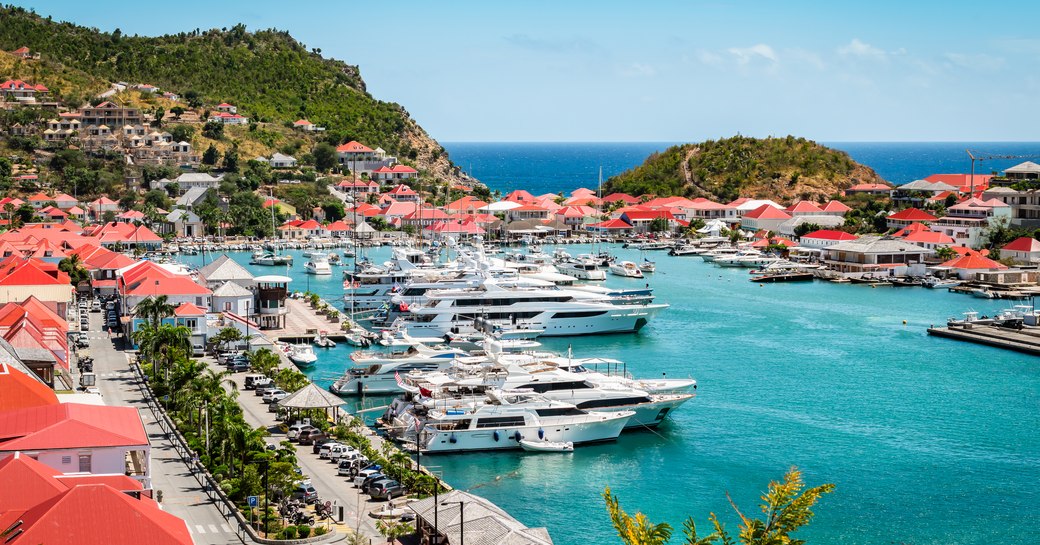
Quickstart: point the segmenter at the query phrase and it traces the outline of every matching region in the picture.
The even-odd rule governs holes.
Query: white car
[[[289,427],[287,434],[288,439],[293,440],[297,439],[301,431],[308,430],[313,430],[318,429],[309,424],[296,423]]]
[[[335,462],[342,457],[350,454],[355,451],[354,447],[347,445],[340,444],[334,446],[330,448],[328,457],[331,461]]]
[[[381,469],[366,469],[359,472],[355,477],[353,481],[354,486],[358,487],[370,476],[376,473],[381,473]]]
[[[343,446],[342,444],[334,442],[330,442],[322,446],[319,452],[319,459],[328,459],[330,456],[330,452],[333,447],[339,446]]]
[[[91,312],[100,312],[102,308],[101,302],[98,300],[94,300],[91,305]]]
[[[270,389],[266,390],[262,398],[264,403],[271,403],[276,402],[288,396],[288,393],[283,390],[279,389]]]

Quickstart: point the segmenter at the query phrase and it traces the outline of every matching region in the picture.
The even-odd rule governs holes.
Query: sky
[[[477,2],[223,1],[180,0],[163,6],[139,1],[50,0],[18,3],[41,14],[108,31],[120,28],[124,34],[154,35],[245,24],[250,29],[280,28],[323,54],[358,65],[373,97],[402,104],[432,136],[442,141],[657,142],[693,141],[742,134],[750,136],[793,135],[824,141],[1033,141],[1040,118],[1040,35],[1034,33],[1040,2],[826,1],[569,1]]]

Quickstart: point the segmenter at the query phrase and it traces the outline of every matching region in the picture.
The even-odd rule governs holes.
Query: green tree
[[[195,132],[195,128],[189,125],[180,124],[176,125],[173,125],[169,130],[174,141],[179,142],[191,142],[194,137]]]
[[[145,194],[143,201],[145,206],[150,206],[154,208],[160,208],[165,210],[169,210],[171,206],[171,200],[165,191],[158,189],[152,189]]]
[[[58,264],[58,269],[63,272],[67,273],[70,277],[70,282],[73,286],[77,286],[83,282],[88,282],[90,279],[90,274],[83,265],[78,254],[72,254],[67,257],[62,259]]]
[[[793,467],[785,474],[783,482],[771,482],[763,495],[761,509],[765,519],[747,517],[733,504],[734,510],[740,519],[740,531],[735,538],[725,529],[714,512],[708,516],[715,532],[705,536],[699,536],[692,516],[684,522],[684,545],[708,545],[718,542],[724,545],[734,545],[738,542],[743,545],[799,545],[805,542],[790,535],[810,523],[814,515],[812,508],[824,495],[834,490],[834,484],[826,484],[806,489],[800,471]],[[626,545],[661,545],[671,540],[672,528],[666,523],[653,524],[641,512],[632,517],[621,508],[618,498],[613,495],[608,487],[603,494],[611,521],[621,541]]]
[[[145,298],[136,305],[133,310],[135,316],[145,320],[152,325],[153,328],[158,328],[162,320],[173,315],[175,308],[169,301],[167,295],[157,295]]]
[[[237,146],[234,146],[225,152],[223,160],[223,170],[230,172],[238,172],[239,168],[239,154]]]
[[[937,258],[944,262],[954,258],[959,254],[949,246],[943,246],[936,249],[935,253]]]
[[[203,154],[201,160],[203,164],[210,165],[216,165],[219,159],[220,154],[216,147],[212,143]]]
[[[415,533],[415,528],[409,524],[405,522],[394,520],[379,520],[377,523],[377,529],[386,539],[388,543],[394,543],[401,537]]]
[[[281,363],[279,356],[272,351],[266,348],[251,351],[248,356],[251,368],[255,372],[263,374],[267,376],[272,376],[275,371]]]
[[[162,127],[163,123],[163,118],[165,115],[165,109],[161,107],[156,107],[153,114],[154,115],[154,119],[151,124],[151,126],[158,128]]]
[[[223,123],[215,121],[207,121],[203,127],[202,132],[203,136],[215,140],[221,140],[224,136],[224,127]]]
[[[335,168],[337,164],[337,154],[335,148],[327,142],[321,142],[316,145],[312,151],[315,169],[319,172],[328,172]]]
[[[669,221],[665,218],[660,217],[652,219],[648,227],[650,232],[657,233],[666,232],[670,230]]]
[[[240,330],[232,326],[228,326],[221,329],[211,340],[216,346],[218,350],[223,350],[233,344],[244,340],[244,336]]]
[[[797,224],[794,229],[794,234],[798,237],[804,236],[806,234],[814,232],[820,230],[821,226],[815,223],[809,222]]]

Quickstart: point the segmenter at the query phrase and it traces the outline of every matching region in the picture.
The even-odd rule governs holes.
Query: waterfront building
[[[943,247],[957,245],[955,240],[949,236],[943,233],[929,230],[921,230],[909,234],[902,238],[907,242],[912,243],[927,249],[934,250]]]
[[[293,280],[289,277],[277,275],[256,276],[255,280],[257,289],[257,302],[254,315],[261,329],[280,329],[284,328],[289,309],[286,303],[288,292],[288,284]]]
[[[685,211],[687,220],[691,221],[695,219],[700,219],[706,222],[716,219],[720,219],[729,222],[733,222],[737,221],[737,208],[733,206],[723,204],[701,197],[676,205]]]
[[[932,270],[948,272],[954,274],[962,280],[975,280],[976,274],[982,272],[1008,270],[1007,266],[979,254],[973,253],[954,258],[945,262],[938,266],[932,268]]]
[[[1006,222],[1010,225],[1011,215],[1011,207],[999,199],[993,199],[986,201],[973,197],[965,201],[948,208],[946,216],[935,221],[931,224],[932,230],[941,232],[954,239],[958,245],[977,247],[984,242],[985,231],[996,222]]]
[[[843,217],[832,215],[824,215],[802,215],[793,217],[779,224],[775,231],[783,236],[792,237],[796,236],[798,227],[804,224],[813,224],[820,228],[838,228],[843,226],[845,222]]]
[[[923,275],[925,258],[934,254],[934,250],[929,250],[894,237],[863,236],[858,239],[839,242],[823,249],[823,262],[833,270],[843,273],[872,273],[895,276],[912,274]]]
[[[181,209],[177,209],[166,215],[163,222],[159,223],[157,227],[162,234],[170,233],[179,238],[191,238],[204,235],[205,231],[205,227],[200,217],[190,210]]]
[[[200,268],[198,272],[199,281],[203,283],[210,289],[215,289],[230,281],[247,290],[252,289],[255,285],[254,276],[247,269],[224,253],[215,260]]]
[[[552,540],[546,528],[528,528],[497,506],[484,498],[459,490],[453,490],[435,497],[429,497],[409,503],[408,507],[416,514],[416,530],[427,542],[451,545],[478,542],[484,545],[552,545]]]
[[[176,306],[186,303],[205,308],[210,306],[212,293],[211,289],[197,283],[187,274],[177,274],[152,261],[142,261],[123,271],[118,279],[117,288],[122,301],[122,308],[131,312],[144,298],[165,295],[169,303]],[[130,321],[130,333],[136,331],[143,319],[135,316]]]
[[[764,230],[778,232],[781,224],[791,219],[792,216],[778,207],[768,203],[763,203],[757,207],[740,215],[740,225],[742,229],[751,231]]]
[[[1040,262],[1040,241],[1032,237],[1021,237],[1000,248],[1000,256],[1013,259],[1016,263],[1026,265],[1034,265]]]
[[[799,240],[799,246],[807,248],[825,248],[846,241],[856,240],[858,236],[846,232],[835,230],[823,229],[802,235]]]

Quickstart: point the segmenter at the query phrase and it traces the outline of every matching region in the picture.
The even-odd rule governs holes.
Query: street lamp
[[[463,508],[465,501],[446,501],[439,504],[442,505],[458,504],[460,508],[460,536],[459,545],[464,545],[464,513]]]
[[[265,538],[267,535],[267,523],[266,519],[269,509],[269,489],[268,472],[270,463],[269,460],[258,460],[253,464],[262,466],[263,471],[264,499],[264,510],[261,516],[261,523],[263,526]]]

